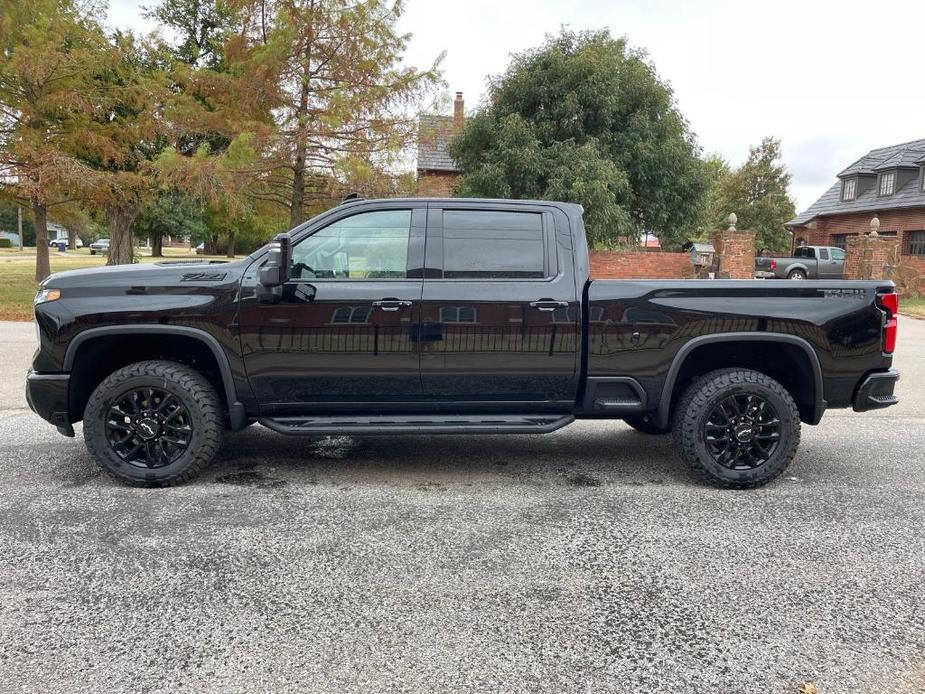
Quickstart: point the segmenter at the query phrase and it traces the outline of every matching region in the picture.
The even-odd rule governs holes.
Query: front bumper
[[[30,408],[41,417],[56,426],[59,432],[70,437],[74,437],[74,431],[69,418],[68,409],[69,374],[47,374],[30,371],[27,377],[26,390],[26,398]]]
[[[861,412],[889,407],[898,403],[898,397],[894,395],[894,387],[900,376],[899,372],[893,369],[883,372],[871,373],[862,381],[855,394],[853,402],[854,411]]]

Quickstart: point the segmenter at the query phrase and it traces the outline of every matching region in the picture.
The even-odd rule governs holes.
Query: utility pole
[[[23,235],[22,212],[22,205],[17,205],[18,217],[18,226],[19,248],[20,252],[22,252],[24,243]]]

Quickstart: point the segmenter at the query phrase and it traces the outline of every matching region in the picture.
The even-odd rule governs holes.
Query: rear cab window
[[[427,257],[428,277],[457,280],[544,280],[555,275],[555,257],[549,251],[554,232],[551,217],[539,210],[513,210],[444,209],[431,210],[428,225],[428,240]]]

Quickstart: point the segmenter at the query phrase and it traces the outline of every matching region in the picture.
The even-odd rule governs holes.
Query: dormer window
[[[842,192],[842,201],[851,201],[855,199],[856,196],[857,178],[850,178],[843,181]]]
[[[894,194],[896,175],[895,171],[891,171],[880,174],[879,185],[879,196],[888,196]]]

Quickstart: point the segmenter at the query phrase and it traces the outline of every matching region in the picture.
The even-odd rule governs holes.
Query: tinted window
[[[336,221],[297,244],[293,250],[293,265],[291,274],[292,278],[358,279],[406,278],[411,210],[384,210],[359,214]]]
[[[472,211],[448,210],[443,213],[444,278],[499,279],[526,278],[545,278],[545,247],[541,213],[494,211]]]
[[[814,249],[810,247],[802,247],[796,249],[794,256],[801,258],[815,258]]]
[[[829,258],[829,254],[828,250],[823,248],[824,249],[819,249],[819,256],[821,260],[828,260]]]

